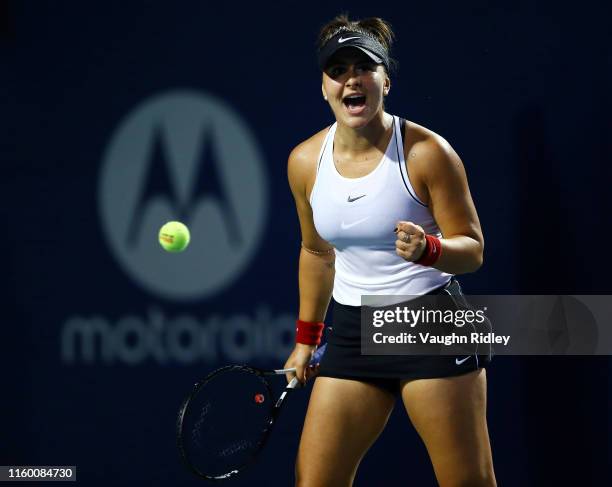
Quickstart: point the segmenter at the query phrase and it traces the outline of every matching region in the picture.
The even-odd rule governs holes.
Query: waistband
[[[466,299],[463,296],[462,290],[459,282],[454,276],[449,279],[447,283],[433,290],[423,294],[422,296],[433,295],[442,295],[446,294],[455,297],[461,297],[460,300],[463,301]],[[346,305],[339,303],[332,298],[332,300],[334,307],[341,307],[346,310],[354,310],[356,311],[361,309],[361,306],[356,306]]]

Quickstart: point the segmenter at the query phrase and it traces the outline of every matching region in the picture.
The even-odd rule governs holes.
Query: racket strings
[[[233,367],[216,375],[199,387],[190,399],[182,419],[182,440],[181,451],[186,462],[201,475],[213,478],[222,477],[231,472],[239,470],[253,459],[264,439],[269,427],[273,402],[268,384],[264,379],[249,369]]]

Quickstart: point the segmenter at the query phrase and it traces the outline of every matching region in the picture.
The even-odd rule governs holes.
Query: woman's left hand
[[[426,245],[425,233],[422,227],[411,222],[405,221],[401,221],[397,223],[395,231],[397,238],[395,243],[396,247],[396,253],[409,262],[413,262],[419,259],[422,255],[425,249]]]

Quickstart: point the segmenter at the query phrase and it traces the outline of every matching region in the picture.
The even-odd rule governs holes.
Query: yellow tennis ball
[[[176,221],[170,221],[162,226],[159,233],[159,242],[163,249],[169,252],[173,252],[174,253],[183,251],[188,245],[190,241],[190,233],[188,228],[183,223]]]

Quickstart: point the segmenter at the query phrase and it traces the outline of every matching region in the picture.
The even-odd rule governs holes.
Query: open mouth
[[[365,108],[366,103],[366,99],[365,95],[349,95],[342,100],[349,113],[357,113],[361,111]]]

